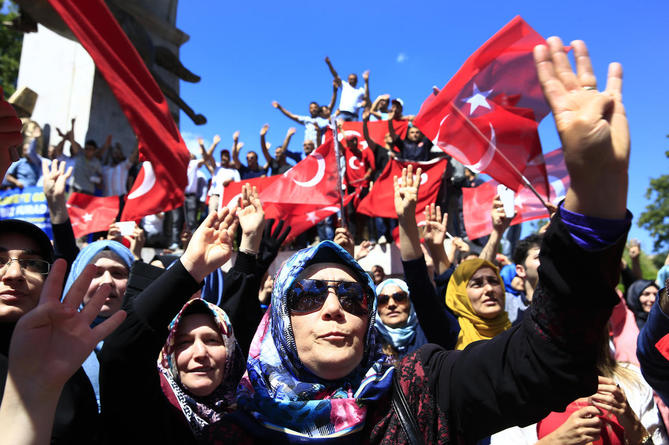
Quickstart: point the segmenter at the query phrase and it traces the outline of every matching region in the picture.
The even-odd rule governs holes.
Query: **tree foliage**
[[[18,14],[18,7],[11,1],[0,0],[0,84],[4,91],[5,98],[7,98],[15,91],[18,73],[23,37],[22,33],[11,29],[3,23],[12,21]]]
[[[658,251],[669,246],[669,175],[663,175],[659,177],[651,179],[650,184],[644,196],[652,202],[646,206],[645,211],[640,214],[638,225],[649,232],[654,241],[654,250]],[[669,151],[665,151],[665,155],[669,158]]]

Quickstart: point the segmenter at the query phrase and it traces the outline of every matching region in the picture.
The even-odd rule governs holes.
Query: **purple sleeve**
[[[606,219],[586,216],[566,210],[561,204],[558,210],[562,220],[568,228],[569,232],[576,243],[582,248],[588,250],[596,250],[604,248],[613,244],[627,231],[631,223],[632,215],[628,210],[625,219]]]

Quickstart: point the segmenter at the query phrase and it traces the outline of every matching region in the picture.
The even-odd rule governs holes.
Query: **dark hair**
[[[220,152],[221,158],[225,153],[229,158],[230,154],[230,151],[226,149],[221,150],[221,154]]]
[[[538,234],[533,234],[519,241],[515,247],[512,254],[512,260],[514,264],[519,265],[524,265],[526,259],[528,255],[529,250],[536,247],[540,247],[542,240],[542,236]]]
[[[85,142],[84,147],[89,146],[89,145],[94,147],[97,148],[98,148],[98,146],[95,140],[90,139]]]
[[[315,104],[317,106],[321,106],[315,101],[311,101],[309,105]]]

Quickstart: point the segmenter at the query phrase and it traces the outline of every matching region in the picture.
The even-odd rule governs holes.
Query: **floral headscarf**
[[[495,265],[483,259],[476,258],[467,260],[461,263],[454,272],[449,281],[446,294],[446,305],[453,311],[457,318],[461,328],[456,345],[456,349],[463,349],[469,344],[475,341],[491,339],[500,333],[511,327],[508,315],[504,309],[504,301],[502,301],[502,311],[494,319],[487,319],[480,316],[474,311],[467,293],[467,285],[474,274],[480,269],[486,267],[491,268],[495,273],[504,293],[503,282]]]
[[[345,250],[331,241],[324,241],[317,245],[297,252],[278,271],[272,293],[270,307],[261,321],[251,346],[247,366],[247,372],[242,379],[238,392],[238,405],[266,427],[293,437],[313,437],[330,438],[350,434],[361,430],[364,425],[368,405],[382,396],[391,388],[393,369],[375,342],[374,327],[377,306],[371,278]],[[324,381],[309,371],[298,357],[286,296],[288,291],[301,272],[311,264],[333,262],[349,267],[372,298],[368,318],[368,324],[362,361],[348,376],[336,381]]]
[[[235,391],[244,367],[243,355],[234,335],[228,316],[222,309],[201,299],[194,299],[187,302],[169,325],[169,333],[165,344],[160,353],[157,364],[161,377],[161,385],[168,399],[177,408],[182,411],[195,435],[200,435],[208,425],[217,421],[226,413],[232,411],[235,407]],[[180,324],[184,317],[195,313],[205,313],[211,316],[221,335],[226,349],[226,359],[223,382],[209,395],[204,397],[194,396],[187,391],[180,382],[176,361],[174,341]]]

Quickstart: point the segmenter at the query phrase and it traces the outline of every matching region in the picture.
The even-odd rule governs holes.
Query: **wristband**
[[[256,256],[258,252],[253,251],[253,250],[242,247],[240,247],[239,250],[239,252],[247,254],[252,256]]]

